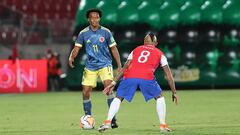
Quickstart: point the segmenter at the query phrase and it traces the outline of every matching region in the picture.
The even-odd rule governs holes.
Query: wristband
[[[69,56],[69,61],[72,60],[71,56],[70,58]]]
[[[112,81],[111,83],[112,85],[116,85],[116,81]]]

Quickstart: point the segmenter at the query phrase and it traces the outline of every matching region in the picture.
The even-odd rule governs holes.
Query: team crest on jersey
[[[100,42],[104,42],[105,40],[105,38],[104,37],[100,37],[99,40]]]

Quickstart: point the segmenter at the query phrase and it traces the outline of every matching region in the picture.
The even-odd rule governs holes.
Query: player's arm
[[[84,36],[83,33],[84,30],[79,33],[77,38],[75,42],[75,45],[70,54],[69,59],[69,66],[72,68],[74,68],[73,61],[74,63],[74,60],[77,56],[79,52],[83,45],[83,39],[84,41],[83,36]]]
[[[120,57],[118,50],[116,46],[117,45],[115,45],[111,47],[111,51],[116,62],[118,67],[118,71],[119,73],[122,68]]]
[[[177,105],[178,103],[178,97],[176,93],[176,91],[174,79],[171,71],[169,66],[168,65],[167,58],[163,55],[162,54],[160,64],[162,67],[164,72],[165,78],[168,82],[169,85],[172,92],[172,97],[173,103],[174,101]]]
[[[167,80],[169,85],[172,92],[172,94],[176,94],[176,90],[174,80],[170,69],[168,65],[166,65],[162,67],[165,75],[166,80]]]
[[[120,58],[119,51],[118,51],[116,42],[111,32],[109,30],[107,31],[106,40],[108,45],[111,50],[113,56],[117,64],[118,68],[118,72],[121,70],[122,66]]]
[[[131,61],[133,57],[133,52],[131,52],[128,57],[126,62],[125,63],[123,67],[116,76],[111,83],[111,84],[106,87],[103,91],[104,95],[105,94],[112,92],[114,87],[119,79],[123,76],[124,69],[125,71],[129,66],[131,63]]]
[[[113,80],[113,84],[115,81],[115,83],[121,79],[119,78],[122,78],[124,70],[128,68],[131,62],[131,60],[127,60],[123,67],[120,71],[115,77]]]
[[[78,46],[75,45],[70,54],[69,59],[69,66],[72,68],[74,68],[73,61],[74,63],[74,60],[77,56],[79,52],[79,51],[81,48],[82,47]]]
[[[173,103],[174,101],[177,105],[178,103],[178,97],[176,93],[176,91],[174,79],[171,71],[169,66],[167,65],[166,65],[162,67],[165,75],[166,80],[167,80],[169,85],[172,92],[172,97]]]
[[[124,70],[128,68],[131,62],[131,60],[127,60],[124,65],[123,67],[118,73],[113,80],[111,84],[106,87],[103,91],[104,94],[106,94],[113,91],[114,86],[118,83],[116,82],[120,80],[120,78],[122,78],[124,71]]]
[[[115,85],[116,83],[123,75],[124,70],[126,70],[129,66],[133,58],[133,50],[129,55],[126,62],[125,63],[123,67],[113,80],[112,85]]]

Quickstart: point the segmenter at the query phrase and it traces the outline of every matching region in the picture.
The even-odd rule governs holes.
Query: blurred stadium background
[[[29,92],[39,89],[36,85],[42,85],[41,89],[47,89],[46,83],[47,76],[46,70],[37,72],[37,80],[42,77],[46,79],[36,83],[33,82],[34,74],[32,74],[31,69],[41,70],[42,68],[46,67],[46,63],[39,64],[40,68],[30,66],[37,66],[33,62],[43,61],[46,50],[50,49],[60,54],[62,69],[61,83],[66,90],[81,90],[80,82],[86,56],[83,50],[75,61],[76,69],[69,69],[67,63],[69,52],[79,31],[88,25],[85,15],[86,10],[90,8],[100,8],[103,12],[103,16],[101,19],[101,24],[109,28],[112,32],[117,42],[123,64],[132,49],[141,44],[144,36],[147,32],[152,31],[158,35],[159,41],[159,48],[163,50],[167,57],[174,74],[175,81],[178,89],[221,88],[240,88],[240,28],[240,0],[0,0],[0,76],[1,86],[0,90],[3,92],[19,92],[19,86],[26,88],[31,86]],[[17,55],[20,60],[18,64],[5,61],[17,50]],[[157,79],[161,82],[162,87],[167,88],[167,83],[164,79],[160,70],[156,74]],[[33,60],[25,64],[29,66],[24,70],[25,74],[21,73],[24,71],[17,72],[17,68],[24,68],[24,63],[20,62],[26,60]],[[102,88],[101,84],[99,79],[98,89]],[[19,75],[23,86],[18,81]],[[11,72],[6,71],[11,68]]]

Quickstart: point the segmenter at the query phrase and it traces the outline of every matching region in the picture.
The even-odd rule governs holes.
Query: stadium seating
[[[9,27],[0,27],[0,43],[5,44],[5,43],[9,43],[10,42],[12,44],[16,44],[18,39],[19,29],[16,28],[11,26],[7,26]]]
[[[114,1],[106,0],[102,0],[98,1],[94,0],[82,0],[83,4],[78,10],[77,14],[75,35],[84,27],[88,24],[86,20],[81,17],[84,16],[87,9],[96,7],[102,9],[103,13],[103,17],[101,19],[101,23],[111,29],[115,38],[119,43],[120,52],[122,52],[122,58],[126,58],[126,56],[133,48],[142,43],[143,36],[149,31],[152,31],[158,35],[159,41],[159,47],[167,56],[170,66],[179,73],[178,77],[181,78],[177,84],[179,86],[193,86],[193,85],[214,87],[226,85],[231,86],[239,86],[240,76],[239,66],[240,52],[235,50],[240,50],[240,0],[155,0],[118,0]],[[196,78],[187,78],[189,73],[194,72]],[[163,79],[157,72],[157,79]],[[198,81],[193,80],[199,77]],[[190,82],[183,82],[187,80]],[[227,77],[228,81],[225,81]]]
[[[123,24],[146,23],[157,28],[163,28],[160,26],[176,26],[180,24],[187,25],[191,25],[199,23],[211,23],[218,24],[224,22],[232,24],[239,24],[239,16],[240,12],[238,9],[238,5],[240,2],[237,0],[183,0],[176,1],[174,0],[158,0],[154,1],[148,0],[135,0],[137,1],[125,0],[120,1],[118,0],[114,1],[106,0],[97,1],[95,0],[83,0],[81,8],[79,8],[78,13],[79,18],[84,14],[87,9],[95,7],[99,8],[106,12],[103,14],[113,14],[115,20],[119,25]],[[104,19],[101,21],[105,24],[111,23],[112,19]],[[76,20],[80,25],[87,24],[82,20]]]
[[[16,17],[12,17],[12,14],[17,14],[18,21],[12,21],[14,22],[18,22],[18,24],[11,23],[11,25],[19,29],[20,22],[24,22],[20,25],[22,25],[24,29],[23,33],[27,33],[28,39],[28,44],[38,44],[45,43],[46,32],[44,32],[38,28],[33,28],[37,26],[44,30],[51,28],[52,35],[46,34],[52,38],[53,38],[53,41],[57,38],[56,43],[60,39],[65,39],[60,41],[66,42],[71,39],[72,29],[71,25],[73,24],[78,6],[80,0],[45,0],[47,1],[39,0],[2,0],[0,3],[0,7],[2,7],[0,11],[0,18],[3,17],[2,20],[6,19],[7,20],[16,20]],[[66,27],[61,27],[55,26],[61,21],[64,26],[69,25]],[[5,40],[7,41],[1,43],[8,44],[12,44],[12,42],[6,42],[9,40]],[[3,12],[6,11],[11,13],[9,15]],[[5,31],[1,31],[1,33],[5,33]],[[8,39],[10,36],[5,37]],[[7,27],[6,25],[1,27]],[[28,30],[32,28],[34,30]],[[3,40],[2,38],[1,36],[1,40]]]
[[[1,0],[3,1],[2,4],[13,9],[21,12],[29,16],[36,16],[40,19],[52,19],[56,18],[67,19],[71,19],[71,20],[75,19],[75,15],[79,2],[79,0],[67,0],[69,1],[61,0],[45,0],[47,1],[39,0],[33,0],[35,1],[27,0]]]

